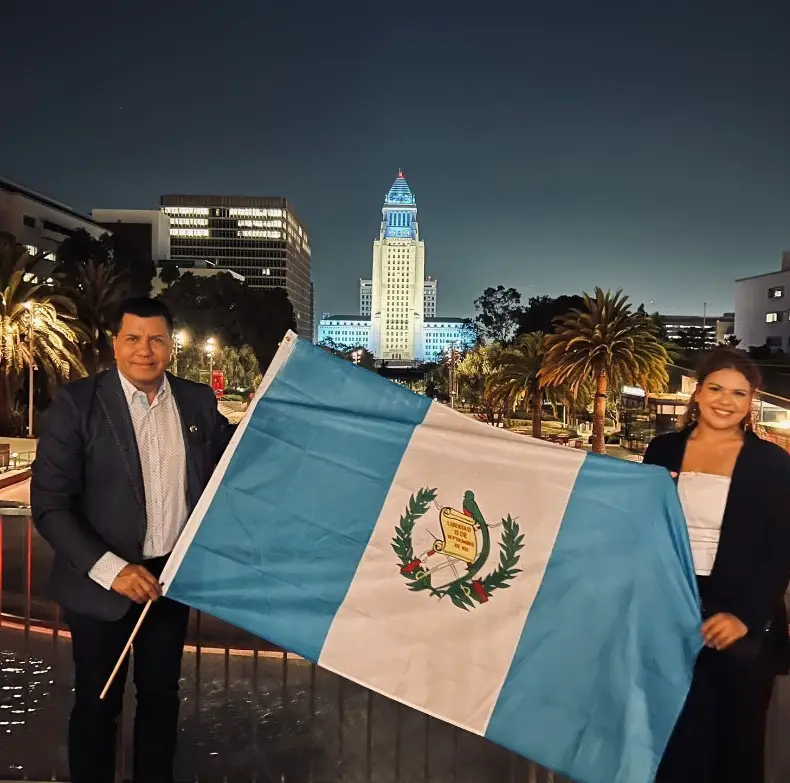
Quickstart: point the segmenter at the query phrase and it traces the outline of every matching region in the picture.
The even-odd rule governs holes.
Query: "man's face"
[[[135,385],[142,387],[152,386],[159,383],[165,372],[170,360],[173,344],[166,320],[160,316],[143,318],[127,313],[123,317],[119,331],[113,340],[115,358],[120,372]]]

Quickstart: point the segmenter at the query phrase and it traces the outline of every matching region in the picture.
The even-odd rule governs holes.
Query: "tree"
[[[513,346],[502,352],[496,362],[496,367],[487,380],[488,391],[496,399],[500,399],[511,408],[523,400],[532,406],[532,434],[536,439],[541,437],[542,412],[544,396],[540,378],[540,373],[546,349],[546,336],[542,331],[520,335]]]
[[[131,242],[121,230],[117,233],[107,233],[96,239],[83,229],[79,229],[62,243],[57,254],[58,271],[67,278],[75,279],[77,270],[91,261],[100,266],[112,265],[117,273],[125,279],[129,296],[146,296],[150,294],[153,275],[155,270],[148,251]]]
[[[70,298],[75,302],[77,315],[87,337],[82,353],[83,363],[89,372],[95,372],[112,363],[113,359],[111,327],[115,313],[122,300],[129,295],[129,283],[126,273],[119,271],[113,262],[90,258],[83,264],[75,265],[69,275],[64,271],[57,272],[56,277],[61,283]]]
[[[704,331],[701,327],[690,327],[690,328],[678,331],[677,337],[672,341],[682,352],[692,352],[705,350],[707,346],[707,337]]]
[[[657,330],[657,334],[660,340],[666,344],[669,340],[668,333],[664,322],[660,314],[657,311],[649,315],[650,318]]]
[[[586,380],[592,379],[596,387],[593,408],[593,451],[604,453],[604,425],[608,392],[611,387],[618,388],[622,383],[640,386],[648,392],[665,388],[668,378],[666,367],[669,356],[658,336],[656,327],[650,318],[634,313],[626,296],[619,290],[613,294],[596,287],[594,297],[584,293],[584,306],[558,318],[555,333],[547,337],[547,350],[541,374],[542,382],[546,385],[568,384],[572,390],[578,390]]]
[[[352,346],[335,343],[330,337],[318,342],[318,346],[322,348],[333,355],[346,361],[352,362],[361,367],[372,370],[375,369],[375,357],[368,349],[362,346]]]
[[[519,316],[521,312],[521,294],[513,287],[506,289],[500,285],[495,288],[490,287],[485,289],[482,295],[475,300],[474,305],[477,313],[474,319],[479,335],[485,340],[503,343],[509,342],[518,325]]]
[[[171,262],[163,264],[159,271],[158,276],[160,280],[165,286],[169,286],[180,278],[181,272],[177,264]]]
[[[574,309],[580,309],[583,305],[583,297],[576,295],[564,295],[554,298],[544,295],[529,298],[527,306],[522,309],[519,315],[517,335],[536,332],[542,332],[547,334],[553,332],[555,319]]]
[[[297,329],[292,306],[283,288],[265,289],[254,288],[224,272],[203,278],[186,271],[158,297],[170,307],[178,327],[188,331],[192,342],[203,342],[210,336],[215,337],[221,346],[232,346],[240,350],[245,344],[251,348],[262,370],[268,366],[286,332]]]
[[[78,342],[83,336],[73,301],[48,284],[39,282],[30,270],[41,262],[41,257],[30,257],[12,235],[0,231],[0,432],[10,432],[14,393],[21,380],[22,373],[32,365],[43,372],[43,377],[51,384],[68,379],[72,373],[80,375],[86,374],[79,353]]]
[[[455,368],[455,373],[459,383],[459,391],[462,398],[469,400],[473,409],[477,411],[483,420],[492,425],[497,426],[505,413],[506,406],[504,401],[492,392],[488,387],[488,380],[495,371],[497,367],[504,348],[498,343],[493,343],[486,345],[479,345],[467,352]]]
[[[742,341],[734,334],[729,334],[724,338],[723,344],[729,347],[734,348],[738,348]]]
[[[257,387],[259,379],[261,375],[259,366],[254,352],[250,347],[245,345],[238,349],[232,346],[220,346],[214,356],[214,368],[223,371],[226,391],[232,389],[243,391],[247,391]]]

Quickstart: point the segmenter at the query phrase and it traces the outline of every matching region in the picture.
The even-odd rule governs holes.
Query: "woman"
[[[662,761],[657,779],[658,783],[762,783],[764,779],[764,752],[766,717],[775,677],[790,667],[790,642],[783,598],[790,576],[790,455],[775,445],[759,439],[751,430],[752,399],[761,381],[758,369],[746,355],[729,349],[716,349],[698,370],[696,390],[690,401],[685,429],[653,439],[643,461],[667,468],[677,480],[679,494],[686,518],[701,600],[703,648],[696,665],[689,695]]]

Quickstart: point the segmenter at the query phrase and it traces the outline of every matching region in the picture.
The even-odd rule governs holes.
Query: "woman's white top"
[[[731,482],[730,478],[711,474],[690,472],[680,474],[678,481],[678,492],[687,523],[696,575],[705,576],[710,574],[716,557],[724,513]]]

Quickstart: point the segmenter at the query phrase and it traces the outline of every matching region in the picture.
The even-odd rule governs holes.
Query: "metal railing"
[[[565,783],[560,778],[480,738],[426,716],[340,678],[248,634],[198,612],[192,612],[182,671],[182,701],[177,772],[178,780],[279,783]],[[52,553],[31,524],[27,506],[0,507],[0,780],[67,781],[66,726],[73,696],[70,639],[57,606],[45,597]],[[130,779],[133,706],[133,687],[129,684],[124,714],[119,729],[118,781]]]

